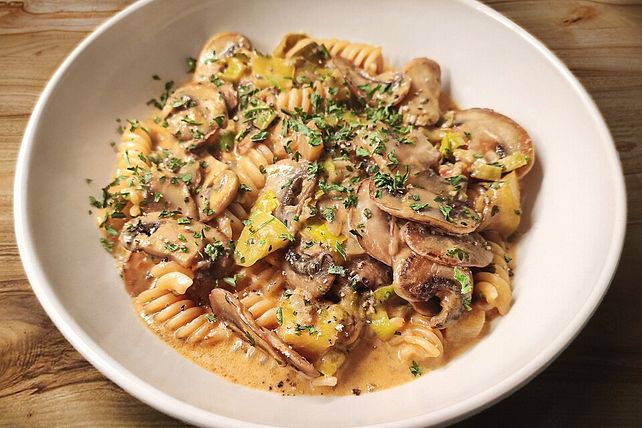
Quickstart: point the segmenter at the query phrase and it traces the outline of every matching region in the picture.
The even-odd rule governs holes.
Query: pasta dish
[[[189,81],[178,88],[166,83],[163,94],[149,103],[158,109],[149,119],[123,121],[112,180],[98,198],[93,198],[102,245],[112,253],[136,309],[152,330],[187,358],[235,382],[284,394],[360,394],[412,380],[441,365],[482,336],[493,318],[507,313],[512,303],[513,242],[520,220],[520,180],[530,171],[536,156],[528,133],[510,118],[486,108],[459,109],[441,89],[441,66],[429,58],[414,58],[398,69],[386,62],[379,47],[333,39],[322,40],[298,33],[287,33],[269,56],[254,50],[248,38],[236,33],[218,33],[208,40],[198,58],[188,58]]]

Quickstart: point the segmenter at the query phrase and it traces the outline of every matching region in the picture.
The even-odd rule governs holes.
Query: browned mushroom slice
[[[399,110],[403,115],[403,122],[420,126],[428,126],[434,124],[440,118],[440,107],[439,103],[441,79],[441,73],[439,64],[427,58],[417,58],[412,60],[404,66],[403,71],[408,76],[412,82],[408,96],[404,99]]]
[[[453,267],[441,265],[433,262],[427,258],[414,253],[406,247],[395,259],[393,270],[394,279],[393,284],[396,294],[413,304],[416,310],[422,314],[431,316],[430,323],[432,327],[442,329],[460,317],[470,304],[473,286],[473,279],[470,270],[465,267]],[[430,310],[431,304],[438,304],[438,312],[434,313]]]
[[[459,185],[454,185],[433,173],[426,173],[410,178],[405,192],[390,192],[385,182],[385,176],[378,181],[377,175],[369,184],[370,195],[375,201],[379,208],[393,216],[424,223],[454,234],[465,234],[475,231],[480,221],[480,217],[471,206],[458,198],[457,194]]]
[[[179,211],[182,215],[192,218],[197,218],[198,214],[195,202],[186,183],[181,180],[172,180],[168,177],[152,169],[151,179],[147,185],[145,210],[151,212],[164,210],[171,211]]]
[[[520,178],[529,172],[535,160],[535,151],[528,133],[518,124],[511,119],[490,109],[474,108],[455,112],[453,123],[456,129],[469,136],[470,141],[468,145],[469,149],[475,153],[482,156],[488,161],[503,164],[502,159],[510,160],[514,162],[526,163],[514,170]],[[510,171],[511,166],[508,165]]]
[[[425,225],[414,222],[407,222],[401,229],[401,236],[413,252],[430,259],[434,262],[450,266],[471,266],[482,267],[486,266],[492,261],[493,255],[485,239],[478,233],[463,235],[451,235]]]
[[[235,172],[231,170],[228,166],[212,157],[208,157],[205,174],[197,200],[199,211],[199,220],[206,222],[222,213],[232,202],[236,196],[239,188],[239,180]]]
[[[225,127],[227,123],[227,109],[224,97],[219,91],[211,87],[197,84],[189,84],[180,88],[169,97],[161,113],[161,117],[167,121],[169,131],[181,142],[182,149],[193,150],[206,142],[217,130]]]
[[[329,253],[323,252],[313,255],[306,254],[298,249],[290,248],[286,253],[285,258],[284,271],[286,280],[289,286],[293,289],[298,288],[304,291],[308,299],[315,300],[326,294],[332,285],[335,279],[335,274],[330,273],[330,269],[334,264],[333,258]]]
[[[286,225],[292,234],[296,234],[302,226],[302,222],[297,220],[300,216],[306,203],[313,195],[316,185],[316,177],[310,177],[307,173],[307,162],[296,162],[289,160],[282,160],[266,168],[266,174],[267,178],[262,192],[272,191],[275,194],[279,205],[273,214]]]
[[[408,93],[411,86],[411,82],[407,75],[399,71],[393,72],[386,72],[374,77],[363,70],[356,67],[348,61],[342,58],[334,57],[331,61],[344,78],[353,94],[366,100],[369,105],[374,106],[381,104],[392,105],[396,105],[401,102]]]
[[[194,81],[199,82],[207,82],[220,71],[223,65],[220,60],[231,56],[240,51],[245,51],[249,52],[251,49],[251,43],[247,38],[237,33],[229,32],[222,32],[214,35],[206,42],[199,56],[194,73]]]
[[[347,277],[352,286],[354,285],[373,290],[382,285],[390,284],[392,280],[392,273],[391,268],[370,256],[364,255],[351,260],[344,266],[348,273]]]
[[[137,251],[131,252],[127,251],[128,255],[124,261],[123,259],[120,267],[125,288],[131,296],[136,296],[151,287],[153,280],[149,274],[150,269],[157,264],[158,259],[154,260],[152,256],[142,251]]]
[[[396,246],[399,240],[395,221],[391,216],[381,210],[370,196],[369,181],[362,181],[356,190],[357,202],[356,206],[351,207],[349,217],[349,225],[356,235],[360,245],[369,255],[386,264],[392,267],[392,255],[396,253]]]
[[[308,376],[317,378],[320,374],[309,361],[288,346],[273,332],[258,325],[248,310],[242,304],[234,294],[222,289],[213,289],[209,298],[213,313],[230,328],[253,346],[258,346],[266,352],[282,365],[289,364]]]
[[[353,142],[357,148],[356,153],[359,158],[364,149],[381,170],[385,171],[397,168],[401,169],[407,165],[414,174],[419,173],[437,165],[441,156],[438,150],[419,129],[415,129],[397,140],[387,129],[372,129],[359,132]]]
[[[123,228],[120,237],[121,244],[130,251],[142,250],[149,254],[162,258],[166,257],[187,268],[191,268],[204,260],[208,264],[214,262],[224,264],[229,263],[229,253],[224,246],[228,239],[215,228],[199,222],[182,217],[175,218],[172,212],[153,212],[143,216],[137,217],[127,222]]]

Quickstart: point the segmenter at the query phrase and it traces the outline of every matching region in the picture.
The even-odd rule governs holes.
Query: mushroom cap
[[[194,220],[190,220],[186,223],[182,224],[177,221],[171,213],[159,212],[153,212],[129,220],[124,226],[120,235],[120,241],[123,247],[131,251],[142,250],[151,255],[163,258],[167,257],[186,268],[200,268],[199,262],[203,261],[204,249],[208,243],[217,242],[227,242],[227,238],[215,228]],[[220,256],[216,263],[222,265],[230,264],[230,254]],[[194,237],[195,233],[201,234],[201,238]]]
[[[416,58],[407,63],[403,68],[403,72],[410,78],[411,84],[410,89],[408,94],[401,104],[400,111],[403,115],[403,122],[419,126],[428,126],[434,124],[440,118],[440,107],[439,102],[441,86],[441,72],[439,64],[434,61],[427,58]]]
[[[207,160],[207,166],[205,170],[205,176],[201,185],[201,189],[197,198],[199,220],[206,222],[222,213],[234,200],[237,194],[240,183],[236,173],[227,166],[210,155]]]
[[[220,32],[213,35],[205,44],[199,56],[194,73],[194,81],[199,82],[210,82],[210,78],[221,70],[222,66],[220,60],[233,55],[239,51],[245,51],[249,52],[252,48],[251,43],[246,37],[238,33],[232,32]]]
[[[369,181],[365,180],[358,185],[356,192],[357,200],[357,204],[350,209],[349,218],[349,227],[358,233],[357,238],[362,248],[372,257],[389,266],[393,264],[393,256],[396,251],[396,245],[399,241],[397,228],[394,219],[385,212],[381,210],[375,202],[370,196]]]
[[[193,83],[179,88],[169,97],[160,115],[167,122],[169,131],[181,142],[182,148],[190,150],[198,147],[207,141],[217,130],[226,127],[228,118],[225,98],[218,90],[212,87]]]
[[[434,263],[428,258],[417,254],[406,248],[399,253],[394,262],[393,271],[394,278],[393,283],[395,293],[406,300],[412,303],[414,308],[419,312],[425,315],[431,315],[430,325],[435,328],[441,329],[446,327],[461,316],[466,309],[466,302],[471,300],[473,279],[470,269],[463,267],[453,267]],[[429,305],[437,299],[441,309],[435,314],[429,310]],[[457,273],[469,286],[462,294],[462,285],[456,277]]]
[[[169,211],[180,211],[182,215],[192,218],[198,218],[198,212],[196,204],[191,194],[188,186],[180,180],[171,181],[163,174],[152,168],[151,173],[151,180],[147,185],[145,209],[150,212],[166,210]],[[157,195],[163,195],[159,200],[155,199]]]
[[[363,129],[358,131],[356,137],[351,141],[355,146],[366,150],[373,161],[382,171],[390,171],[390,154],[398,160],[397,168],[407,165],[413,173],[420,173],[438,165],[441,156],[438,150],[428,139],[421,130],[417,129],[412,130],[401,138],[395,138],[386,126],[378,126],[373,129]]]
[[[480,221],[480,217],[469,204],[459,199],[455,187],[442,178],[431,172],[411,177],[405,193],[392,193],[385,189],[378,189],[372,178],[369,183],[370,195],[380,209],[395,217],[414,221],[426,224],[453,234],[465,234],[475,231]]]
[[[273,215],[287,226],[290,233],[295,234],[303,225],[301,221],[294,221],[299,216],[300,216],[307,201],[313,195],[316,185],[316,177],[310,178],[307,173],[308,162],[296,162],[286,159],[266,167],[266,181],[261,193],[270,191],[274,193],[279,204]]]
[[[356,67],[351,63],[345,59],[338,57],[334,57],[331,61],[339,72],[340,72],[354,95],[365,99],[368,104],[372,106],[377,106],[378,104],[395,105],[399,104],[409,92],[411,85],[411,81],[403,72],[395,71],[391,71],[383,73],[377,76],[371,76],[365,71]]]
[[[392,281],[392,271],[389,266],[368,255],[363,255],[349,260],[345,267],[348,272],[348,278],[357,285],[374,291],[379,286],[390,284]]]
[[[282,365],[288,363],[308,376],[317,378],[320,374],[309,361],[292,349],[273,332],[258,325],[249,311],[234,294],[219,288],[211,291],[209,298],[213,313],[229,327],[252,345],[258,346],[266,352]]]
[[[528,157],[528,163],[516,170],[518,177],[522,177],[529,172],[535,160],[535,151],[530,136],[521,126],[511,119],[490,109],[473,108],[471,109],[455,111],[453,120],[453,124],[457,130],[470,135],[469,150],[483,156],[490,151],[496,153],[500,159],[514,153],[520,152]]]
[[[331,255],[325,252],[321,252],[315,255],[310,255],[299,251],[298,249],[290,248],[285,254],[284,272],[287,283],[293,289],[300,289],[304,291],[308,299],[315,300],[326,294],[331,287],[335,279],[335,275],[328,272],[329,268],[334,265],[334,261]]]
[[[135,251],[131,252],[126,250],[128,254],[120,265],[120,267],[125,288],[131,296],[136,296],[142,292],[150,288],[153,282],[152,278],[148,274],[151,268],[156,265],[158,260],[145,252],[141,251]]]
[[[409,221],[401,227],[401,234],[402,238],[413,252],[429,259],[433,262],[449,266],[469,266],[484,267],[491,263],[493,256],[485,239],[478,232],[464,235],[454,235],[448,234],[423,224]]]

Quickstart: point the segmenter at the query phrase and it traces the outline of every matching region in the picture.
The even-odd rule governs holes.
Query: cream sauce
[[[397,357],[395,348],[381,341],[374,336],[366,335],[355,348],[351,350],[346,361],[337,374],[338,384],[333,387],[313,385],[310,379],[290,366],[283,367],[258,348],[253,347],[232,333],[229,338],[210,344],[189,344],[176,338],[173,333],[152,322],[144,322],[150,329],[175,350],[198,365],[232,382],[257,389],[269,391],[289,396],[300,395],[358,395],[395,386],[415,379],[408,366],[401,363]],[[478,338],[463,344],[445,343],[444,356],[430,360],[420,365],[423,376],[429,375],[430,371],[440,367],[464,351],[487,333],[488,321]]]

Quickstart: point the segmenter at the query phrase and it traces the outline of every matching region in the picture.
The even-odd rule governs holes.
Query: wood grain
[[[555,52],[583,83],[599,106],[613,134],[625,173],[629,204],[628,227],[622,259],[609,293],[586,328],[566,351],[546,370],[520,391],[491,408],[459,424],[463,427],[516,424],[528,426],[638,426],[642,420],[642,311],[640,307],[642,221],[642,2],[630,0],[609,1],[488,0],[488,4],[531,32]],[[100,23],[128,4],[131,0],[101,0],[89,2],[66,0],[0,2],[0,267],[0,426],[176,426],[180,423],[152,409],[130,396],[101,375],[72,348],[51,323],[33,294],[22,270],[13,232],[12,205],[12,185],[16,158],[24,127],[40,92],[55,69],[78,42]]]

